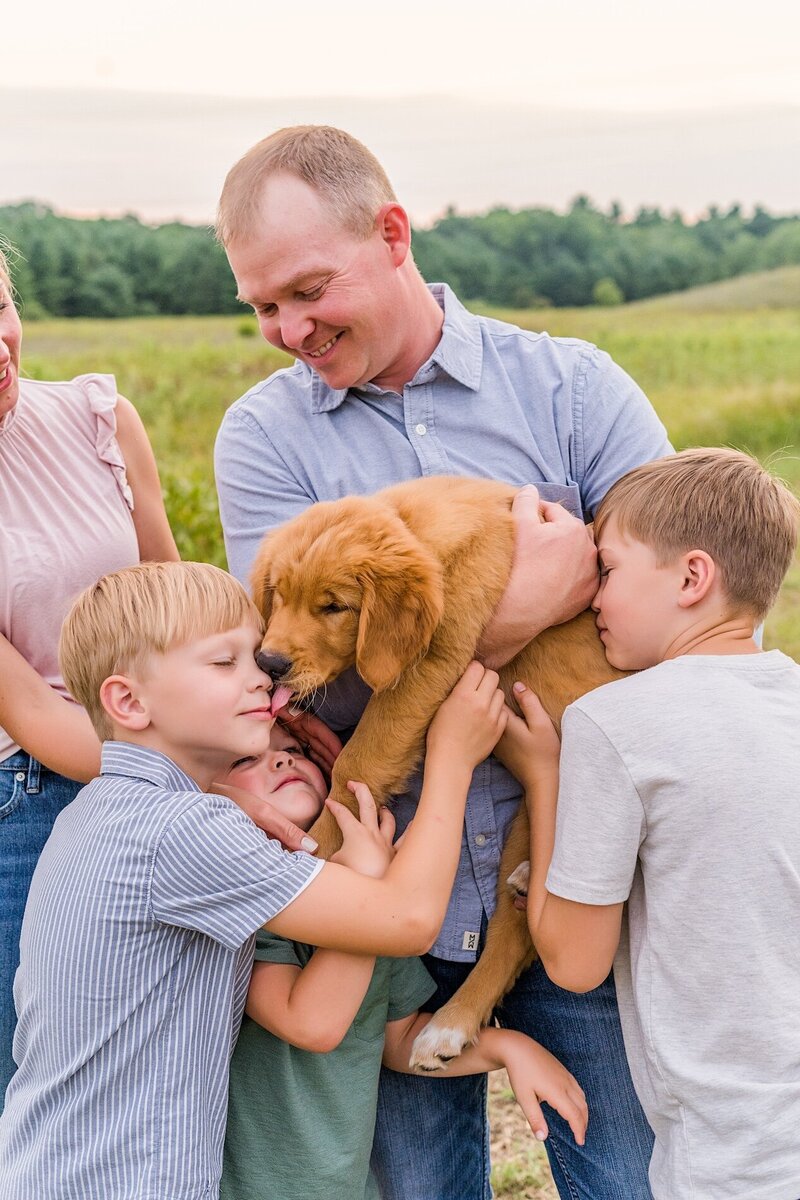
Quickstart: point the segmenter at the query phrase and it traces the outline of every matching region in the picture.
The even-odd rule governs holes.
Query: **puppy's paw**
[[[464,1048],[477,1040],[479,1029],[473,1022],[455,1019],[455,1013],[449,1018],[446,1006],[439,1010],[413,1042],[409,1065],[414,1071],[435,1072],[442,1069],[446,1064],[461,1053]]]
[[[529,861],[522,861],[517,867],[509,876],[507,880],[507,886],[511,895],[514,900],[520,899],[524,900],[527,898],[530,874],[530,865]]]

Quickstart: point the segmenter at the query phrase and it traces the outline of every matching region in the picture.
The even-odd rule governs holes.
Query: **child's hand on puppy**
[[[346,866],[358,873],[376,878],[382,878],[394,857],[395,851],[392,841],[395,830],[395,818],[386,806],[378,810],[369,788],[364,783],[348,781],[348,787],[358,799],[359,817],[355,817],[345,806],[329,797],[325,802],[338,824],[343,836],[343,844],[330,861]]]
[[[485,668],[481,663],[474,661],[469,664],[461,678],[439,708],[428,730],[427,741],[428,754],[440,751],[473,769],[491,753],[506,726],[507,716],[503,693],[498,689],[499,677],[496,672]]]
[[[514,694],[523,715],[522,719],[508,708],[508,719],[505,731],[495,749],[495,755],[518,780],[527,791],[535,786],[536,782],[558,770],[560,751],[560,738],[553,723],[535,693],[524,684],[517,682],[514,686]]]

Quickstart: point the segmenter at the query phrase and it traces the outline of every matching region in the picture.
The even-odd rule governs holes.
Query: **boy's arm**
[[[326,863],[298,897],[268,923],[269,930],[291,939],[359,953],[404,956],[426,952],[435,940],[445,913],[459,858],[466,796],[474,767],[491,752],[506,723],[506,713],[496,674],[473,662],[438,711],[430,727],[423,788],[415,817],[383,879],[367,878],[337,863]],[[340,805],[331,806],[346,839],[378,835],[374,806],[365,788],[360,790],[361,822]]]
[[[577,1081],[545,1048],[525,1035],[511,1030],[488,1027],[482,1030],[475,1044],[466,1048],[442,1069],[433,1073],[432,1078],[445,1078],[479,1073],[505,1068],[518,1101],[536,1137],[540,1140],[546,1139],[548,1129],[539,1102],[546,1101],[569,1123],[578,1144],[584,1143],[588,1114],[585,1096]],[[413,1042],[431,1019],[431,1013],[415,1013],[387,1024],[383,1060],[383,1065],[395,1071],[414,1074],[408,1065]]]
[[[375,963],[374,957],[321,949],[317,949],[304,967],[282,962],[258,961],[254,965],[246,1005],[247,1015],[281,1039],[301,1049],[321,1053],[329,1052],[338,1046],[351,1025],[369,987]]]
[[[559,739],[553,725],[535,694],[523,685],[515,684],[515,694],[526,721],[511,713],[505,734],[495,753],[524,786],[530,817],[531,854],[527,912],[531,937],[548,975],[554,983],[570,991],[584,992],[599,986],[609,974],[619,941],[623,904],[586,904],[563,898],[547,891],[546,882],[554,851],[559,783]]]

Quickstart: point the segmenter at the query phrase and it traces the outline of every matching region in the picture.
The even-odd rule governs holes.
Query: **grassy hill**
[[[758,273],[748,274],[679,292],[638,302],[635,308],[660,309],[678,309],[684,311],[705,311],[756,310],[762,308],[800,308],[800,266],[788,266]]]

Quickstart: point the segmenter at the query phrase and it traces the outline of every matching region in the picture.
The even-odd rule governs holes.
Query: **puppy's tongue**
[[[271,711],[274,717],[287,703],[292,695],[292,689],[284,685],[278,685],[271,694]]]

